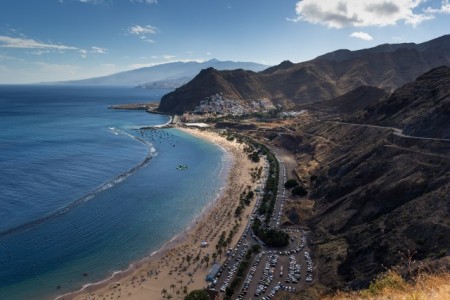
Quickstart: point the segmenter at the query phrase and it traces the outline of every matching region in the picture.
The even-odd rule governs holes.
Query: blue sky
[[[87,78],[173,61],[204,61],[214,58],[221,60],[250,61],[272,65],[288,59],[294,62],[301,62],[331,51],[343,48],[353,50],[372,47],[382,43],[422,42],[450,33],[450,0],[215,0],[0,0],[0,83],[26,83]]]

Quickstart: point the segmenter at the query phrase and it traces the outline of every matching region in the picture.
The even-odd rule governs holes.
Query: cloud
[[[434,14],[438,13],[443,14],[450,14],[450,5],[449,0],[444,0],[441,2],[441,6],[438,8],[427,7],[424,11],[430,14]]]
[[[97,4],[102,4],[107,1],[103,0],[80,0],[78,1],[82,3]],[[60,2],[62,2],[61,0]]]
[[[130,2],[144,3],[149,4],[156,4],[159,2],[156,0],[130,0]]]
[[[354,32],[350,34],[350,37],[352,37],[367,41],[369,41],[373,40],[373,37],[367,33],[363,32],[359,31],[361,32]]]
[[[152,39],[147,38],[147,37],[143,35],[139,37],[141,38],[140,39],[145,42],[150,43],[154,43],[156,42]]]
[[[51,50],[43,49],[45,50],[41,49],[38,49],[33,51],[32,50],[31,54],[36,55],[42,55],[47,54],[52,52]],[[57,51],[60,52],[62,51]]]
[[[139,25],[134,25],[136,26],[129,27],[127,30],[127,34],[130,35],[134,35],[140,38],[142,41],[153,44],[155,41],[147,36],[149,35],[153,35],[157,33],[159,29],[151,25],[147,25],[143,26]]]
[[[105,54],[107,50],[107,49],[94,46],[93,47],[92,45],[91,50],[81,49],[79,49],[80,55],[84,58],[86,58],[89,53],[94,54]]]
[[[91,48],[91,52],[90,50],[91,53],[104,54],[108,51],[106,50],[108,49],[99,47],[93,46]]]
[[[356,27],[381,26],[395,25],[399,22],[415,26],[426,20],[433,19],[433,15],[426,12],[419,13],[414,11],[419,5],[428,0],[367,0],[363,1],[359,0],[305,0],[296,2],[296,11],[297,17],[291,21],[305,21],[311,23],[324,25],[330,28]]]
[[[6,36],[0,36],[0,47],[7,48],[33,49],[37,49],[60,50],[78,50],[78,48],[70,46],[63,45],[57,44],[51,44],[39,42],[32,39],[22,38],[18,38]]]
[[[0,54],[0,61],[5,60],[17,60],[16,58],[9,56]]]
[[[173,55],[163,55],[162,57],[167,60],[172,60],[177,57]]]
[[[89,4],[95,4],[93,5],[107,3],[112,3],[115,1],[111,0],[70,0],[72,1],[74,1]],[[129,2],[134,3],[155,4],[159,3],[158,2],[157,0],[129,0]],[[70,2],[71,1],[69,0],[58,0],[58,2],[62,3],[66,2]]]
[[[108,1],[110,4],[112,0],[75,0],[78,2],[84,3],[97,5],[98,4],[104,4],[104,3],[108,4]],[[68,0],[59,0],[60,4],[61,3]]]
[[[152,34],[156,34],[157,30],[157,28],[151,25],[142,26],[138,25],[134,25],[136,26],[133,26],[128,29],[128,33],[134,35],[141,35]]]
[[[88,51],[84,49],[81,49],[79,50],[81,57],[86,58],[88,53]]]
[[[49,53],[63,53],[66,51],[78,51],[83,58],[86,58],[88,53],[102,54],[106,53],[107,49],[99,47],[93,46],[88,50],[76,47],[59,44],[49,43],[45,43],[37,41],[36,40],[24,37],[20,37],[0,36],[0,48],[30,49],[35,50],[30,53],[36,55],[41,55]]]

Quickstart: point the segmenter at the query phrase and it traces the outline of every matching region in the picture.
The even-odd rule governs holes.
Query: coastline
[[[234,211],[239,202],[240,193],[250,185],[254,189],[257,183],[250,176],[252,168],[260,166],[265,162],[252,163],[244,152],[244,146],[234,141],[230,141],[214,132],[197,130],[199,129],[177,128],[184,132],[216,144],[226,152],[227,160],[231,162],[225,185],[218,196],[204,207],[201,212],[184,231],[176,235],[148,257],[130,265],[130,267],[123,271],[116,272],[106,279],[99,282],[86,285],[79,291],[59,296],[58,300],[77,299],[128,299],[132,300],[151,299],[163,299],[162,290],[164,289],[174,296],[183,296],[185,292],[207,287],[205,279],[213,263],[212,254],[222,231],[228,232],[237,227],[237,232],[234,236],[230,248],[235,245],[245,229],[256,201],[252,201],[251,205],[245,208],[241,221],[234,217]],[[199,247],[202,241],[208,241],[208,246],[204,248]],[[222,255],[217,261],[223,262],[226,256]],[[203,260],[205,256],[209,256],[209,263]],[[195,257],[201,258],[196,262]]]

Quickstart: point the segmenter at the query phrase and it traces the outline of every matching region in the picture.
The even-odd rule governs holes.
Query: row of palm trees
[[[176,285],[172,283],[169,288],[172,289],[172,293],[174,293],[179,299],[181,295],[185,296],[189,293],[188,288],[185,284],[183,287],[183,280],[179,280],[176,282],[180,284],[180,288],[176,290],[174,289],[177,287]],[[161,290],[161,294],[164,300],[165,299],[169,299],[169,300],[174,298],[174,294],[173,296],[166,288],[164,288]]]

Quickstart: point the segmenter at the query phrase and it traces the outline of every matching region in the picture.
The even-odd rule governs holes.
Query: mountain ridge
[[[211,69],[207,70],[211,73],[209,83],[214,80],[215,89],[208,88],[209,92],[213,94],[223,93],[225,98],[243,102],[248,102],[261,98],[265,98],[286,108],[292,108],[299,104],[312,103],[335,98],[362,86],[373,86],[391,92],[402,85],[414,80],[419,75],[433,68],[443,65],[450,66],[450,35],[446,35],[420,44],[409,43],[380,45],[372,48],[354,51],[346,50],[339,50],[322,55],[312,60],[296,64],[286,61],[258,73],[252,72],[236,72],[224,71],[213,73]],[[201,81],[201,77],[196,76],[193,80],[163,97],[158,111],[169,113],[180,113],[194,109],[205,96],[202,88],[207,88]],[[183,107],[184,111],[179,111],[179,107]]]
[[[185,83],[191,79],[203,69],[211,67],[221,70],[237,69],[240,68],[259,71],[269,66],[250,62],[220,61],[216,59],[212,59],[204,62],[188,61],[190,62],[173,62],[121,72],[105,76],[91,78],[79,80],[55,82],[52,84],[79,85],[90,85],[117,86],[144,87],[149,86],[160,87],[165,85],[169,87],[174,88]]]

